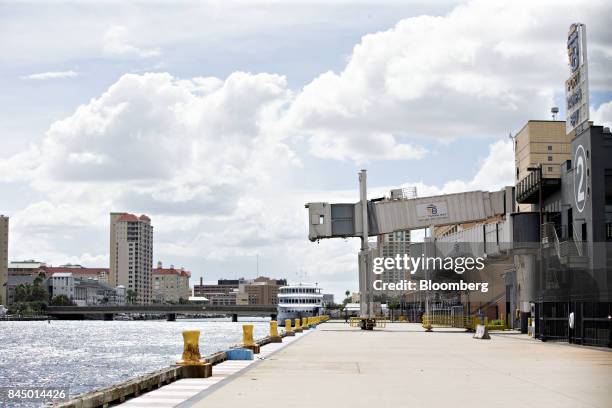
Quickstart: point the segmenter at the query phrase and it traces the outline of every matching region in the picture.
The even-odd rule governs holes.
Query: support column
[[[236,314],[232,314],[232,322],[238,322],[238,315]]]
[[[174,313],[168,313],[167,316],[167,321],[176,321],[176,314]]]

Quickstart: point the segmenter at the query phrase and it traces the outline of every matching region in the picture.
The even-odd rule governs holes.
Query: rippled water
[[[175,322],[159,321],[63,321],[0,322],[0,386],[69,387],[71,396],[112,384],[171,365],[182,355],[182,331],[191,328],[200,329],[200,352],[204,356],[241,342],[243,321],[236,323],[223,319],[203,319],[199,320],[180,320]],[[268,319],[248,319],[254,326],[254,338],[261,338],[268,334],[269,326]]]

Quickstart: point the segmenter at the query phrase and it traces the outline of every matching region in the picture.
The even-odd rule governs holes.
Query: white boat
[[[277,320],[280,326],[284,325],[286,319],[290,319],[293,321],[297,318],[311,317],[319,315],[322,311],[323,307],[322,302],[323,295],[320,288],[316,285],[304,283],[285,286],[280,287],[277,295],[278,299],[277,314]]]

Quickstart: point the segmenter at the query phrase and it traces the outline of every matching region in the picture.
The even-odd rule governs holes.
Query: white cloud
[[[4,182],[28,182],[42,198],[15,214],[13,227],[21,231],[15,240],[20,246],[45,249],[40,253],[56,260],[60,254],[76,251],[66,243],[81,240],[92,243],[91,237],[105,237],[109,212],[121,210],[149,213],[182,225],[183,232],[178,240],[171,226],[163,226],[157,242],[171,254],[180,253],[212,259],[224,259],[251,251],[253,246],[269,246],[279,241],[285,226],[278,222],[282,209],[275,210],[274,222],[266,222],[267,198],[279,192],[278,186],[284,185],[289,169],[300,163],[292,150],[268,128],[275,122],[281,108],[290,98],[285,78],[277,75],[235,72],[224,80],[213,78],[197,78],[193,80],[179,80],[168,74],[124,75],[99,97],[80,107],[70,116],[52,124],[40,143],[21,153],[0,161],[0,174]],[[49,241],[50,231],[56,231],[59,239]],[[103,254],[107,246],[97,244]]]
[[[585,22],[589,28],[591,82],[594,89],[611,91],[612,72],[604,66],[610,61],[611,26],[602,23],[600,16],[609,14],[611,7],[604,2],[590,2],[579,6],[572,1],[550,2],[516,1],[506,2],[472,1],[441,17],[423,16],[404,19],[388,30],[364,36],[354,48],[345,68],[340,73],[326,72],[307,85],[292,104],[286,119],[286,127],[308,139],[311,153],[319,157],[352,160],[356,162],[379,159],[419,159],[426,152],[418,146],[426,141],[440,141],[464,137],[502,137],[529,119],[543,117],[555,103],[554,96],[562,92],[567,73],[564,39],[570,23],[575,20]]]
[[[70,78],[75,77],[79,75],[78,73],[72,70],[66,71],[56,71],[37,73],[20,77],[23,79],[38,80],[61,79]]]
[[[103,49],[105,53],[111,56],[148,58],[160,56],[162,51],[158,48],[150,48],[138,47],[132,44],[130,40],[130,33],[126,27],[117,25],[115,25],[108,28],[104,35],[103,42]]]
[[[593,121],[594,125],[600,125],[606,127],[612,127],[612,101],[600,104],[596,109],[591,108],[590,116],[592,121]]]

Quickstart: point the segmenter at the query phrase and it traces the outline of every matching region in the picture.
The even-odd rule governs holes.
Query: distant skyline
[[[35,259],[55,265],[73,263],[91,267],[109,266],[109,213],[119,211],[150,215],[154,229],[154,263],[181,265],[193,272],[192,285],[202,273],[208,283],[221,278],[256,277],[258,253],[260,275],[294,281],[304,275],[341,301],[345,290],[357,291],[357,240],[308,241],[306,201],[358,201],[357,171],[367,168],[370,197],[380,196],[397,187],[416,185],[420,196],[477,189],[496,189],[513,184],[514,157],[508,135],[515,134],[529,119],[551,119],[550,108],[557,105],[564,120],[563,86],[568,74],[565,40],[570,23],[581,22],[587,25],[592,121],[609,127],[612,123],[612,5],[605,1],[356,1],[286,3],[274,0],[245,2],[160,2],[153,5],[119,2],[3,2],[0,8],[0,137],[0,212],[10,217],[9,260]]]

